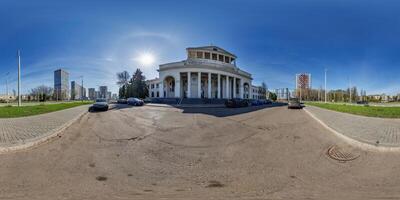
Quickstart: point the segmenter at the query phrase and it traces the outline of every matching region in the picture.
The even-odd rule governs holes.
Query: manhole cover
[[[330,158],[343,162],[350,161],[355,159],[359,157],[359,155],[353,153],[349,150],[344,149],[339,147],[335,145],[333,146],[332,146],[328,149],[327,153]]]

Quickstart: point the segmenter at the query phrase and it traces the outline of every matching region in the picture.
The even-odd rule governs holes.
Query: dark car
[[[251,100],[250,102],[252,106],[255,106],[262,105],[262,101],[258,100]]]
[[[144,105],[144,101],[140,99],[136,98],[128,98],[127,100],[127,104],[129,105],[138,106],[142,106]]]
[[[101,99],[96,99],[95,103],[91,106],[89,108],[89,112],[98,111],[107,111],[109,107],[108,103],[106,99],[100,98]]]
[[[230,99],[225,101],[225,106],[231,108],[245,107],[249,106],[249,101],[245,99]]]
[[[127,100],[125,99],[118,99],[117,102],[119,104],[127,104]]]
[[[265,102],[265,104],[272,104],[272,101],[268,99],[266,99]]]
[[[301,103],[298,98],[291,98],[288,103],[288,108],[291,109],[302,109],[303,107]]]
[[[363,105],[368,105],[368,101],[358,101],[355,103]]]

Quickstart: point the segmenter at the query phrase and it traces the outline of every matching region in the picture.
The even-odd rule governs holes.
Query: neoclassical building
[[[170,98],[216,98],[221,99],[236,98],[259,99],[265,98],[265,92],[261,94],[258,86],[252,86],[252,77],[250,73],[242,70],[236,66],[236,62],[237,56],[217,46],[203,46],[205,47],[187,48],[187,59],[182,61],[163,64],[160,65],[158,70],[159,74],[159,78],[154,79],[147,81],[149,88],[149,97]]]

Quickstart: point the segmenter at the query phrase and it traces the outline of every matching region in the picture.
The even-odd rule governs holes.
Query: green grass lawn
[[[47,113],[57,111],[74,107],[93,103],[94,102],[88,101],[84,101],[82,102],[69,102],[54,104],[46,104],[30,106],[24,106],[20,107],[12,106],[8,106],[0,107],[0,118],[11,118],[29,116]]]
[[[391,107],[373,106],[351,105],[335,104],[331,103],[327,103],[307,102],[306,105],[310,105],[331,110],[347,113],[365,116],[371,117],[392,118],[400,118],[400,107]]]

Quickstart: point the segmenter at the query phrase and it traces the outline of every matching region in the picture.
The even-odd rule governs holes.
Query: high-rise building
[[[311,81],[311,74],[307,73],[299,73],[301,74],[296,74],[296,96],[299,97],[300,101],[304,99],[306,100],[310,97]]]
[[[88,91],[89,96],[87,97],[91,100],[95,100],[96,98],[96,93],[95,88],[89,88]]]
[[[107,93],[108,91],[107,86],[100,86],[99,89],[100,95],[99,93],[100,97],[98,98],[107,98]]]
[[[86,88],[83,87],[79,84],[75,82],[77,81],[71,81],[71,100],[76,100],[80,99],[78,100],[85,99],[86,97]]]
[[[109,90],[107,93],[107,98],[106,96],[107,99],[111,99],[111,96],[112,94]]]
[[[296,89],[311,89],[311,74],[307,73],[302,73],[300,74],[296,74]]]
[[[95,98],[100,98],[100,91],[95,91]]]
[[[68,100],[69,98],[69,73],[66,71],[62,69],[59,69],[54,71],[54,97],[58,100]]]

